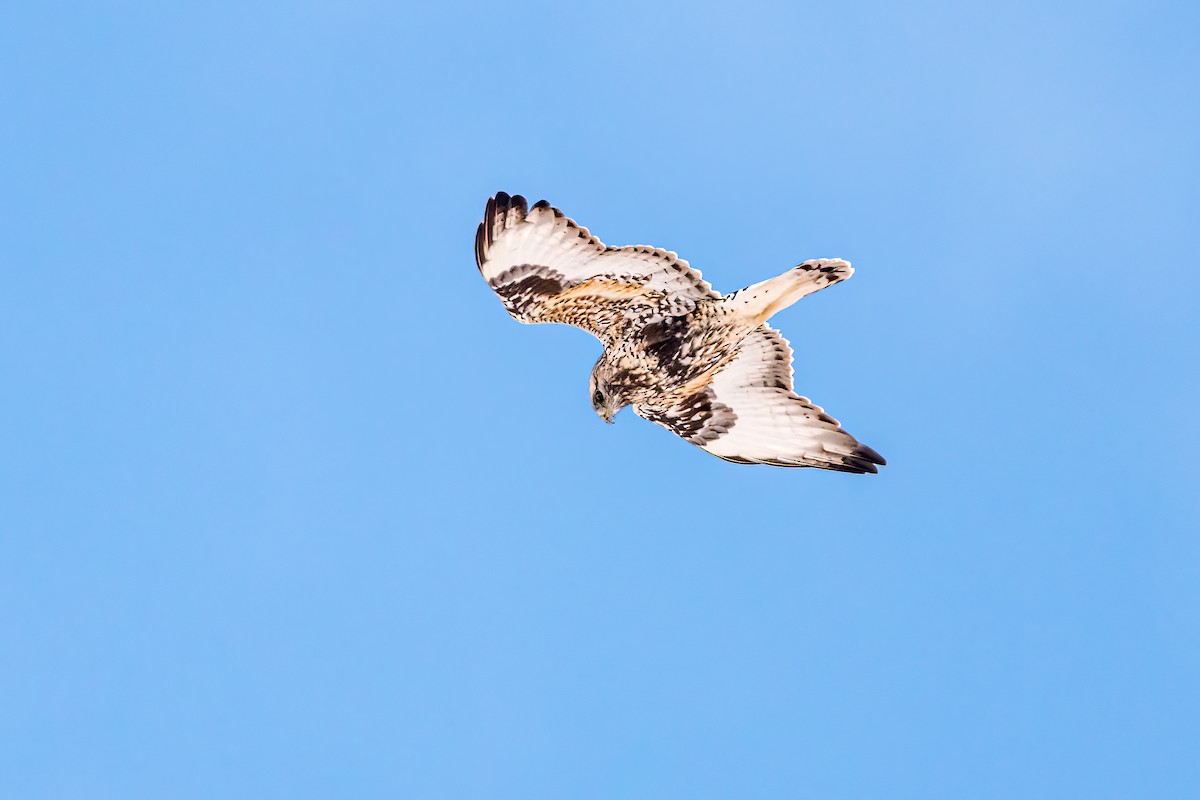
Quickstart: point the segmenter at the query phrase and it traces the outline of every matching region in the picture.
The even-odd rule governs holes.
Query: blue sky
[[[0,795],[27,798],[963,798],[1179,798],[1200,793],[1200,486],[1195,252],[1200,248],[1200,14],[1193,3],[860,4],[394,4],[346,1],[285,4],[15,3],[0,8],[0,431]],[[607,427],[589,409],[586,380],[599,344],[576,329],[514,324],[475,272],[471,242],[487,196],[498,190],[551,200],[611,244],[648,243],[676,250],[726,292],[823,255],[853,260],[853,280],[808,298],[774,319],[797,350],[797,386],[890,460],[878,477],[730,466],[625,412]]]

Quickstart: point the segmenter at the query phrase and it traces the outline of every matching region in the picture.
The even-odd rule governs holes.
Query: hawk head
[[[606,423],[613,424],[615,415],[630,403],[625,397],[622,384],[617,378],[616,371],[607,363],[603,354],[593,367],[589,382],[589,393],[593,409]]]

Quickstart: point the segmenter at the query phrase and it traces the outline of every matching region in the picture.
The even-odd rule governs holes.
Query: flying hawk
[[[661,426],[718,457],[735,463],[818,468],[856,473],[874,473],[886,460],[840,428],[839,422],[793,390],[792,351],[787,341],[766,323],[769,317],[805,296],[852,276],[851,264],[841,259],[811,259],[779,276],[722,297],[676,253],[646,246],[609,247],[544,200],[529,207],[524,197],[498,193],[489,200],[474,243],[478,268],[512,317],[523,323],[564,323],[584,329],[602,341],[605,350],[592,369],[589,390],[594,411],[610,424],[618,411],[631,404],[636,414]]]

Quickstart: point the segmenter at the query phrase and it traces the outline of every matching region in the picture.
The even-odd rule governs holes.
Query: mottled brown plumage
[[[639,415],[730,462],[813,467],[851,472],[873,472],[885,461],[870,448],[857,442],[820,408],[792,392],[791,349],[781,335],[765,323],[770,316],[805,295],[850,276],[850,264],[837,258],[809,261],[780,276],[723,297],[675,253],[645,246],[609,247],[543,200],[530,208],[523,197],[499,193],[489,200],[476,237],[476,260],[481,273],[515,319],[525,323],[562,323],[585,329],[602,341],[605,350],[593,368],[589,389],[596,412],[608,422],[627,404]]]

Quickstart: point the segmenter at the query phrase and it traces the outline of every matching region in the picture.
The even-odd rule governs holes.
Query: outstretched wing
[[[644,305],[674,316],[690,312],[699,299],[720,297],[695,269],[672,252],[645,246],[609,247],[544,200],[530,208],[523,197],[499,193],[487,202],[484,220],[477,230],[475,249],[477,264],[482,275],[501,298],[510,314],[522,323],[564,323],[583,328],[605,341],[607,332],[632,305]]]
[[[775,330],[764,324],[751,333],[740,345],[736,355],[715,374],[709,385],[669,410],[634,410],[713,454],[730,461],[796,467],[806,466],[855,473],[873,473],[886,462],[880,455],[841,429],[839,423],[807,399],[793,393],[792,351],[786,340]]]

